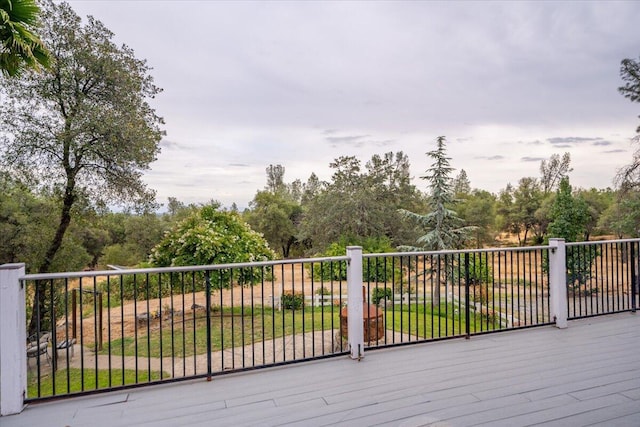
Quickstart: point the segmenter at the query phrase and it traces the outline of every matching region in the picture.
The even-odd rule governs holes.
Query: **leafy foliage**
[[[574,197],[572,193],[572,188],[567,177],[560,182],[556,198],[551,211],[551,217],[552,221],[549,225],[549,237],[563,238],[568,242],[576,242],[584,235],[585,229],[585,225],[589,219],[587,206],[583,199]]]
[[[304,297],[302,293],[287,291],[281,295],[281,300],[282,308],[285,309],[298,310],[304,308]]]
[[[342,256],[346,255],[346,246],[362,246],[364,254],[371,253],[378,253],[393,252],[393,248],[387,238],[369,238],[360,240],[356,238],[343,238],[338,242],[332,243],[320,256],[327,257]],[[399,266],[393,262],[393,258],[389,257],[376,257],[374,258],[365,258],[363,266],[363,281],[376,282],[382,282],[395,278],[399,280],[401,273]],[[306,267],[313,276],[315,280],[322,280],[326,281],[335,280],[347,280],[347,267],[344,261],[337,262],[331,262],[315,263]]]
[[[467,225],[475,228],[469,236],[475,243],[476,248],[480,248],[495,242],[496,214],[496,196],[487,191],[475,189],[469,193],[458,199],[457,212]]]
[[[20,75],[23,70],[30,69],[38,71],[43,67],[49,67],[51,60],[50,53],[35,32],[38,22],[40,11],[36,0],[0,0],[0,70],[5,75],[12,77]]]
[[[152,265],[161,267],[168,266],[207,265],[263,261],[275,259],[275,254],[261,235],[250,228],[246,223],[242,221],[238,213],[221,211],[215,204],[203,207],[176,225],[153,250],[150,259]],[[212,283],[214,287],[228,287],[234,281],[240,284],[254,283],[263,277],[263,269],[257,268],[248,268],[231,271],[227,270],[212,270]]]
[[[568,242],[577,242],[584,236],[586,224],[589,220],[588,209],[583,199],[573,196],[572,189],[568,179],[564,178],[560,183],[556,198],[551,213],[552,221],[549,226],[549,237],[563,238]],[[586,283],[591,276],[591,266],[598,254],[597,249],[590,247],[586,250],[579,247],[567,247],[566,257],[567,285],[571,291]]]
[[[42,38],[49,47],[54,61],[49,69],[42,73],[25,74],[22,79],[9,79],[3,89],[7,100],[0,108],[0,125],[2,149],[2,167],[19,176],[31,177],[60,197],[58,226],[38,271],[48,272],[72,219],[72,209],[83,198],[97,203],[111,201],[119,203],[136,202],[148,205],[153,203],[153,196],[141,179],[142,173],[156,157],[162,132],[159,127],[162,121],[146,101],[161,91],[154,85],[145,61],[137,59],[127,46],[118,47],[111,41],[113,34],[100,22],[92,18],[84,25],[68,4],[48,2],[44,5]]]
[[[412,208],[422,207],[421,195],[410,182],[409,163],[408,157],[403,152],[389,152],[382,155],[373,155],[363,168],[361,161],[353,156],[341,156],[329,165],[334,170],[331,182],[323,183],[310,179],[302,196],[303,218],[301,226],[301,240],[309,240],[316,251],[322,251],[343,236],[351,236],[356,239],[377,238],[385,237],[391,240],[394,246],[406,240],[415,238],[415,233],[411,224],[403,219],[398,210],[401,206]]]
[[[250,203],[252,210],[245,213],[246,220],[256,231],[261,232],[272,248],[279,248],[284,259],[289,257],[292,249],[299,243],[297,239],[298,229],[302,214],[302,208],[283,182],[284,169],[281,165],[271,166],[267,168],[268,176],[267,190],[257,192],[254,198]]]
[[[628,58],[621,60],[620,74],[624,84],[618,89],[621,94],[632,102],[640,102],[640,56],[637,60]],[[615,179],[618,186],[624,191],[637,188],[640,184],[640,149],[635,150],[631,163],[620,169],[617,174]],[[636,130],[637,134],[634,139],[637,143],[640,142],[640,124]]]
[[[558,154],[553,154],[548,161],[546,160],[542,160],[540,166],[541,179],[540,181],[543,193],[548,193],[555,190],[557,186],[562,179],[567,177],[568,173],[573,170],[570,166],[571,159],[569,152],[565,152],[561,159]]]
[[[392,289],[387,287],[381,288],[377,287],[373,289],[371,298],[372,302],[374,305],[378,305],[382,300],[386,299],[391,300],[393,296]]]
[[[637,60],[628,58],[621,60],[620,74],[624,84],[620,87],[618,89],[621,94],[633,102],[640,102],[640,56]],[[636,131],[640,134],[640,125]]]

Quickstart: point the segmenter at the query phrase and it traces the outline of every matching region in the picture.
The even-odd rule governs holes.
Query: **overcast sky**
[[[152,104],[166,122],[162,151],[144,178],[163,204],[170,195],[188,203],[215,200],[244,207],[265,184],[265,168],[270,164],[282,164],[286,168],[285,181],[307,180],[312,171],[327,181],[331,176],[330,161],[342,155],[356,155],[364,163],[374,154],[401,150],[409,156],[414,183],[424,191],[427,185],[418,178],[432,162],[424,153],[434,149],[436,136],[446,135],[452,167],[466,171],[473,187],[495,192],[525,176],[539,176],[540,160],[570,151],[574,170],[570,175],[573,186],[608,188],[618,168],[630,162],[635,146],[630,142],[639,123],[640,107],[618,94],[620,60],[640,57],[640,2],[269,2],[71,0],[71,5],[80,16],[93,15],[115,33],[115,42],[133,47],[137,57],[147,59],[157,85],[165,90]]]

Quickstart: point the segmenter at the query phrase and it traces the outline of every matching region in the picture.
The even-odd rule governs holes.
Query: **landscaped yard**
[[[253,307],[253,313],[249,307],[244,310],[227,308],[211,313],[211,351],[218,351],[290,335],[313,331],[329,330],[340,326],[339,307],[326,306],[321,308],[298,310],[275,310],[264,307]],[[207,325],[205,315],[177,321],[164,321],[162,328],[150,328],[148,335],[146,327],[140,328],[137,337],[128,336],[123,339],[117,339],[103,346],[102,354],[122,355],[123,351],[125,356],[158,357],[165,356],[184,357],[207,353]]]
[[[217,351],[238,347],[291,335],[324,330],[336,330],[340,329],[339,307],[330,306],[295,310],[276,310],[266,307],[245,308],[245,310],[226,308],[212,313],[210,326],[211,334],[211,351]],[[161,328],[157,325],[148,329],[145,325],[138,329],[137,335],[116,339],[104,345],[101,354],[149,357],[185,357],[207,353],[207,318],[202,314],[195,318],[164,320]],[[386,329],[418,337],[422,339],[464,334],[466,325],[463,311],[453,304],[444,305],[433,311],[430,304],[388,307],[385,312]],[[492,329],[497,326],[478,313],[470,317],[472,331],[482,329]]]

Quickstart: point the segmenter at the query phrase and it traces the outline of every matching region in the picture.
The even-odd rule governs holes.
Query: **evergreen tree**
[[[454,187],[450,175],[453,170],[449,162],[450,158],[446,156],[445,137],[441,136],[437,138],[437,148],[426,154],[434,160],[426,175],[420,178],[429,182],[430,195],[427,206],[432,210],[426,214],[419,214],[403,209],[399,210],[402,215],[416,222],[426,233],[417,239],[417,246],[400,246],[401,250],[417,251],[422,250],[440,250],[460,248],[469,237],[475,227],[463,227],[464,222],[451,207],[455,205],[455,201],[453,191]],[[446,255],[435,257],[434,263],[429,269],[430,273],[435,275],[438,283],[442,281],[448,286],[448,279],[452,277],[454,268],[451,256]],[[434,286],[431,303],[434,307],[440,305],[440,286]]]
[[[451,207],[455,205],[452,180],[450,176],[453,170],[449,162],[450,158],[446,156],[445,137],[440,135],[437,139],[437,148],[426,154],[434,160],[426,175],[420,178],[429,182],[429,194],[428,205],[430,212],[426,214],[419,214],[403,209],[399,210],[403,215],[413,220],[427,232],[417,239],[417,246],[402,246],[401,248],[407,250],[433,250],[456,249],[461,248],[474,228],[462,226],[464,222]]]

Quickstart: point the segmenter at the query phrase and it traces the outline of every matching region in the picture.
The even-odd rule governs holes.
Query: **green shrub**
[[[346,253],[346,247],[354,245],[361,246],[365,254],[369,253],[372,254],[392,252],[395,251],[387,237],[381,238],[353,239],[343,238],[338,242],[334,242],[319,256],[328,257],[344,256]],[[394,278],[399,281],[402,274],[397,262],[395,264],[392,257],[376,257],[363,259],[363,281],[374,282],[385,282]],[[344,261],[315,263],[306,267],[315,280],[324,281],[334,280],[339,281],[347,279],[347,263]]]
[[[378,305],[381,300],[386,299],[392,299],[392,288],[388,288],[384,287],[386,288],[374,288],[372,294],[371,299],[373,303],[373,304]]]
[[[271,260],[277,258],[261,235],[250,228],[237,213],[218,210],[216,205],[202,207],[176,225],[153,250],[150,259],[151,264],[158,267],[206,265],[254,262]],[[233,283],[244,285],[257,283],[270,277],[272,268],[244,268],[211,271],[211,285],[215,288],[227,288]]]
[[[287,309],[298,310],[304,308],[304,296],[300,293],[286,292],[281,296],[281,300],[283,309]]]
[[[321,287],[321,288],[315,291],[315,294],[320,295],[331,295],[331,291],[327,288],[324,286]]]

